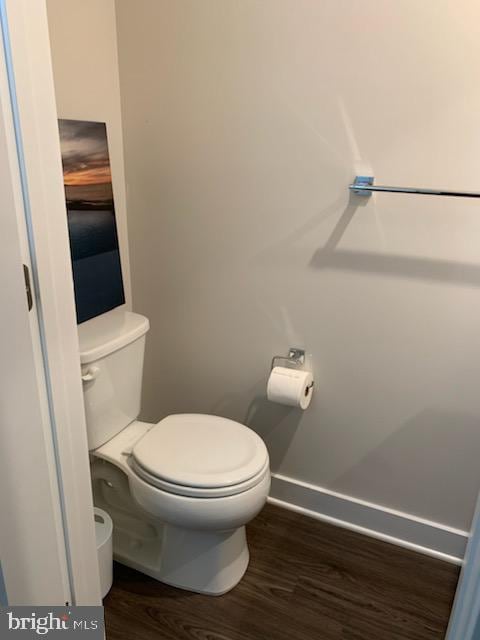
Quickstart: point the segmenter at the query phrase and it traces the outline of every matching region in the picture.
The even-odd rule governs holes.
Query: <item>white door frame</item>
[[[58,486],[61,505],[71,602],[78,605],[96,605],[101,603],[89,468],[88,448],[82,394],[77,330],[58,130],[45,0],[0,0],[1,18],[13,120],[10,136],[15,135],[25,221],[35,295],[38,324],[37,330],[42,352],[55,458],[58,472]],[[3,571],[9,597],[9,571]],[[29,481],[35,483],[35,470],[31,469]]]
[[[12,66],[16,80],[17,130],[23,140],[23,178],[28,187],[27,214],[36,286],[39,297],[38,310],[48,374],[47,378],[50,391],[50,410],[54,418],[54,429],[64,515],[64,528],[68,541],[67,556],[69,564],[73,603],[82,604],[96,604],[100,602],[98,574],[93,524],[91,520],[92,505],[78,353],[78,346],[60,156],[45,0],[0,0],[7,5],[7,13],[2,16],[8,23],[12,55]],[[480,505],[473,523],[472,532],[448,633],[448,640],[471,640],[480,614]]]
[[[62,604],[71,598],[64,533],[44,372],[35,306],[28,312],[22,264],[30,264],[25,252],[23,214],[18,166],[11,114],[4,58],[0,57],[0,288],[2,295],[0,347],[2,367],[0,386],[0,498],[2,522],[0,543],[2,568],[8,587],[8,600],[16,604]]]

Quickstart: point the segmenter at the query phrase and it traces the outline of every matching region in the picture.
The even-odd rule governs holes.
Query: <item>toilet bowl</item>
[[[244,425],[222,417],[200,414],[178,414],[167,416],[155,424],[138,421],[145,335],[148,329],[148,320],[136,314],[126,313],[124,322],[117,323],[110,331],[105,325],[89,327],[80,336],[85,405],[92,466],[92,478],[95,503],[110,514],[114,522],[113,548],[116,559],[161,581],[184,589],[219,596],[234,587],[242,577],[248,565],[249,555],[244,526],[264,507],[270,485],[269,457],[264,442],[257,434]]]

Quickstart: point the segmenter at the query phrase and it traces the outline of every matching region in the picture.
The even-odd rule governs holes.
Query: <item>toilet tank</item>
[[[80,358],[89,450],[96,449],[113,437],[139,416],[140,408],[145,339],[149,326],[148,319],[138,314],[122,310],[94,318],[79,326]]]

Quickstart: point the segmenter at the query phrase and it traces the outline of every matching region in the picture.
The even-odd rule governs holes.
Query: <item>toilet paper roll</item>
[[[268,382],[267,389],[267,396],[270,401],[290,406],[298,407],[304,410],[309,406],[313,392],[313,376],[311,372],[307,371],[277,366],[272,369]]]

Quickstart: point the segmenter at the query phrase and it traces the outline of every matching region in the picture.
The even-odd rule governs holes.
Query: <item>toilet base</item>
[[[249,554],[244,526],[227,531],[202,531],[186,529],[160,521],[144,511],[132,498],[129,492],[127,477],[117,468],[103,461],[97,461],[92,470],[95,504],[109,513],[113,521],[113,552],[115,560],[167,584],[187,590],[210,595],[221,595],[231,589],[240,581],[248,566]]]
[[[210,532],[185,530],[171,525],[163,525],[161,551],[157,556],[159,566],[152,566],[147,555],[139,553],[138,543],[134,544],[125,535],[116,537],[114,541],[114,557],[117,561],[171,586],[207,595],[223,595],[236,586],[243,576],[249,564],[249,552],[246,537],[245,527],[226,532]]]
[[[170,525],[165,525],[164,536],[162,541],[161,568],[156,577],[161,581],[173,586],[200,593],[211,595],[221,595],[232,589],[242,578],[247,568],[249,561],[249,553],[246,538],[245,526],[235,530],[223,532],[190,531]]]
[[[167,584],[190,591],[211,595],[221,595],[229,591],[240,581],[248,566],[249,558],[245,526],[224,530],[202,530],[183,527],[165,522],[145,511],[131,495],[128,478],[122,470],[103,460],[96,460],[91,469],[95,504],[106,511],[113,519],[113,555],[117,561]]]

